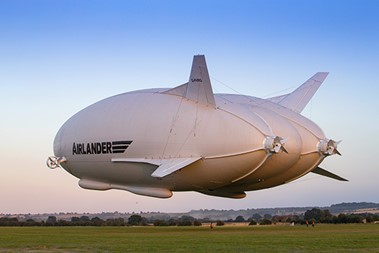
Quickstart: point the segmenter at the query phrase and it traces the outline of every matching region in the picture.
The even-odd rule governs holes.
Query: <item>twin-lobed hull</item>
[[[237,114],[239,108],[245,105],[232,104],[213,109],[176,96],[159,93],[155,90],[150,93],[145,91],[122,94],[99,102],[81,111],[65,123],[57,135],[54,147],[56,156],[65,157],[68,161],[62,166],[69,172],[79,178],[119,185],[161,188],[177,191],[204,191],[228,187],[235,192],[260,189],[282,184],[312,170],[320,161],[320,155],[317,149],[317,143],[325,136],[317,136],[309,130],[267,108],[268,102],[247,107],[245,114],[252,114],[247,117]],[[112,162],[112,159],[127,158],[131,160],[137,158],[161,160],[197,156],[203,158],[175,173],[159,179],[150,176],[158,166],[145,162]],[[126,140],[132,142],[123,153],[97,153],[85,151],[88,145],[103,143],[106,151],[111,151],[108,145],[117,140]],[[288,153],[282,152],[272,154],[264,146],[265,137],[279,135],[288,139],[285,144]],[[298,121],[308,121],[300,115],[293,115],[289,113],[292,117],[296,116]],[[82,153],[78,154],[74,152],[78,145],[83,147]],[[315,124],[311,126],[321,132]],[[304,159],[305,155],[313,158]],[[257,119],[262,120],[256,125]],[[223,95],[219,95],[221,101]]]
[[[58,132],[54,142],[54,155],[60,158],[52,165],[59,165],[80,179],[79,184],[83,188],[100,190],[117,189],[127,190],[138,194],[162,198],[171,197],[173,191],[196,191],[211,195],[235,198],[241,198],[245,196],[244,192],[276,186],[293,180],[317,168],[325,156],[329,155],[331,146],[319,144],[328,141],[318,126],[298,113],[306,105],[297,103],[293,94],[266,100],[241,95],[213,94],[203,56],[195,56],[189,82],[170,90],[166,89],[145,90],[126,93],[105,99],[82,110],[69,119]],[[307,80],[303,88],[312,87]],[[314,80],[318,81],[319,76],[315,75]]]

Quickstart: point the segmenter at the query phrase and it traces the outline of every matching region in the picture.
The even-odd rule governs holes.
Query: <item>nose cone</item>
[[[54,156],[52,156],[48,157],[46,164],[50,169],[63,168],[68,171],[65,165],[67,161],[67,158],[65,157],[65,153],[62,149],[62,132],[63,126],[58,132],[55,137],[53,145],[53,148]]]
[[[66,155],[64,153],[63,155],[62,142],[62,138],[64,126],[63,125],[56,135],[54,140],[53,147],[54,155],[58,157],[62,157]]]

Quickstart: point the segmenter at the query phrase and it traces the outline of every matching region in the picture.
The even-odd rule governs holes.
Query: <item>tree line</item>
[[[147,218],[137,214],[133,214],[126,220],[123,218],[110,218],[104,220],[98,217],[91,218],[88,216],[73,217],[69,220],[57,219],[57,216],[49,216],[46,220],[36,221],[32,219],[20,220],[14,217],[4,217],[0,218],[0,226],[148,226],[152,225],[157,226],[200,226],[204,223],[214,224],[216,226],[222,226],[227,222],[231,222],[240,223],[247,222],[251,225],[269,225],[279,223],[292,223],[297,224],[320,223],[331,223],[335,224],[350,223],[369,223],[379,221],[379,215],[377,214],[366,213],[358,214],[346,214],[342,213],[337,215],[332,215],[328,209],[323,210],[315,208],[306,211],[303,215],[277,215],[273,216],[269,214],[261,215],[256,213],[251,217],[247,219],[240,215],[233,219],[225,220],[197,219],[188,215],[184,215],[178,218],[169,218],[165,219]]]

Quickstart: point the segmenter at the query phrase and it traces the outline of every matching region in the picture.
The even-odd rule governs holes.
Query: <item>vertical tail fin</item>
[[[329,73],[327,72],[318,72],[295,90],[291,93],[282,96],[270,98],[267,100],[277,103],[294,111],[300,113],[306,106],[318,89],[323,82],[326,78]]]
[[[212,88],[204,55],[194,55],[193,61],[190,75],[188,83],[174,88],[164,92],[164,93],[181,96],[204,105],[210,106],[215,108],[216,105]]]

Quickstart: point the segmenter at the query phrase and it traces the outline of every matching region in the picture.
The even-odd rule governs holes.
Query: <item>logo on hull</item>
[[[200,78],[191,78],[191,82],[202,82],[202,79]]]
[[[82,143],[73,143],[72,154],[75,155],[99,154],[109,154],[120,153],[124,153],[125,151],[133,141],[113,141],[109,142],[104,142]]]

